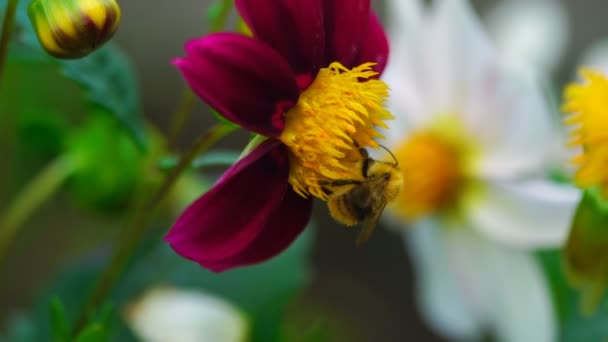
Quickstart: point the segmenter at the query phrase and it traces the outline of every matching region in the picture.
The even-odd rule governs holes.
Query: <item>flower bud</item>
[[[584,313],[589,314],[594,312],[608,288],[608,205],[597,190],[587,189],[578,207],[567,243],[563,250],[565,261],[566,272],[572,285],[580,290],[582,302],[581,308]]]
[[[35,0],[29,5],[28,13],[42,47],[50,54],[58,58],[79,58],[85,56],[101,46],[113,36],[119,24],[121,12],[119,7],[115,0]]]
[[[68,141],[67,153],[76,161],[77,166],[68,184],[68,189],[79,205],[103,213],[121,213],[129,207],[139,186],[146,180],[142,178],[145,156],[137,147],[130,136],[122,130],[120,126],[109,114],[101,109],[90,113],[88,121]]]

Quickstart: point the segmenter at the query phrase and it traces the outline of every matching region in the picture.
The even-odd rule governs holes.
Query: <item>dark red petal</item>
[[[217,33],[202,38],[189,41],[185,47],[188,56],[173,61],[195,93],[227,119],[255,132],[272,137],[278,136],[284,127],[283,112],[295,104],[299,95],[296,77],[285,59],[265,43],[243,35],[232,33]]]
[[[370,15],[368,27],[360,52],[356,60],[355,65],[359,65],[368,62],[374,62],[378,64],[373,69],[381,74],[388,60],[389,52],[389,45],[387,37],[382,25],[381,24],[378,17],[371,11]]]
[[[330,63],[336,61],[340,62],[346,67],[351,68],[355,66],[355,59],[359,54],[367,31],[369,16],[371,11],[370,6],[370,0],[324,0],[325,21],[327,54],[326,62]]]
[[[187,208],[178,219],[165,238],[176,252],[186,258],[198,262],[204,267],[209,268],[246,250],[267,228],[270,219],[292,190],[287,180],[289,169],[286,147],[276,140],[271,140],[260,145],[247,156],[239,161],[226,172],[216,185]],[[285,221],[282,228],[286,228],[290,221]]]
[[[217,272],[232,268],[239,266],[249,265],[261,262],[271,258],[286,249],[305,228],[310,218],[312,209],[313,200],[303,198],[290,189],[279,207],[269,216],[264,228],[252,243],[245,249],[231,257],[209,266],[210,269]]]
[[[323,17],[323,8],[321,0],[236,0],[236,6],[239,12],[252,31],[255,37],[266,42],[281,54],[298,74],[316,72],[319,68],[324,67],[325,47],[325,41]]]

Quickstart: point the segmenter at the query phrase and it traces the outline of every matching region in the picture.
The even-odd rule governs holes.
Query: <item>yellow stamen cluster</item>
[[[570,146],[577,147],[582,147],[582,152],[575,157],[572,162],[580,167],[575,177],[578,185],[582,187],[600,186],[605,194],[608,194],[608,79],[600,73],[591,70],[585,69],[580,72],[584,82],[571,84],[565,88],[565,102],[562,108],[563,112],[572,113],[565,120],[566,124],[574,126],[571,132]]]
[[[350,70],[335,61],[328,67],[320,70],[312,84],[301,94],[297,104],[285,114],[285,127],[280,137],[281,141],[290,148],[290,167],[289,182],[297,193],[305,197],[311,195],[326,200],[327,194],[323,188],[337,180],[362,180],[362,158],[358,147],[378,147],[375,138],[382,138],[376,127],[387,127],[383,121],[394,117],[383,107],[388,94],[388,86],[382,81],[371,78],[378,74],[372,70],[373,63],[365,63]]]
[[[403,186],[396,203],[397,211],[407,219],[412,220],[442,208],[454,199],[462,179],[461,160],[458,148],[437,134],[430,132],[420,132],[411,135],[399,149],[395,151],[396,157],[400,164],[400,168],[403,173]]]

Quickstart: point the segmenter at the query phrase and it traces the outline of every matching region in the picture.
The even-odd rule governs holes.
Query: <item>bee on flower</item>
[[[376,140],[382,138],[377,128],[387,128],[385,121],[393,118],[384,106],[389,87],[378,79],[387,61],[388,43],[383,29],[371,8],[369,0],[235,0],[236,8],[253,35],[222,32],[189,41],[185,47],[187,56],[174,61],[189,85],[199,97],[227,119],[266,139],[225,172],[213,188],[196,200],[177,220],[165,238],[177,253],[213,271],[261,262],[281,252],[299,235],[310,219],[313,197],[326,201],[352,192],[369,191],[369,187],[360,187],[374,179],[374,191],[395,183],[389,181],[394,173],[376,172],[375,161],[366,156],[367,149],[379,147]],[[355,222],[349,222],[334,211],[334,216],[344,223],[366,222],[368,228],[376,214],[396,195],[381,189],[386,195],[369,202],[351,203],[356,211]]]
[[[389,107],[396,118],[387,133],[387,147],[394,152],[402,172],[403,186],[396,200],[388,207],[391,225],[401,227],[416,270],[417,296],[422,314],[437,332],[458,340],[481,340],[484,334],[491,333],[500,341],[554,341],[557,333],[552,300],[542,271],[529,251],[539,248],[559,247],[564,243],[579,195],[575,188],[550,182],[546,176],[553,163],[551,159],[555,134],[548,105],[535,81],[537,76],[507,62],[490,40],[467,0],[436,0],[428,10],[423,1],[390,1],[393,26],[389,35],[392,48],[391,59],[384,76],[394,95],[389,99]]]

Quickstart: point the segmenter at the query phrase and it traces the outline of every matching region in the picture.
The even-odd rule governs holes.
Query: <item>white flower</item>
[[[545,179],[557,127],[533,75],[507,63],[486,35],[469,3],[462,0],[437,0],[428,11],[420,1],[393,0],[391,41],[392,53],[384,78],[392,89],[390,107],[396,118],[387,134],[388,147],[395,153],[404,177],[403,189],[395,204],[389,208],[393,224],[414,226],[406,234],[417,272],[417,287],[422,312],[433,326],[445,335],[460,339],[478,339],[484,332],[492,331],[500,341],[553,341],[556,337],[555,319],[550,295],[541,270],[529,253],[529,249],[560,246],[564,242],[580,193],[573,187],[551,183]]]
[[[126,319],[134,333],[145,342],[241,342],[247,340],[248,324],[243,314],[230,304],[219,298],[200,291],[186,290],[160,287],[149,290],[136,302],[127,308]]]

